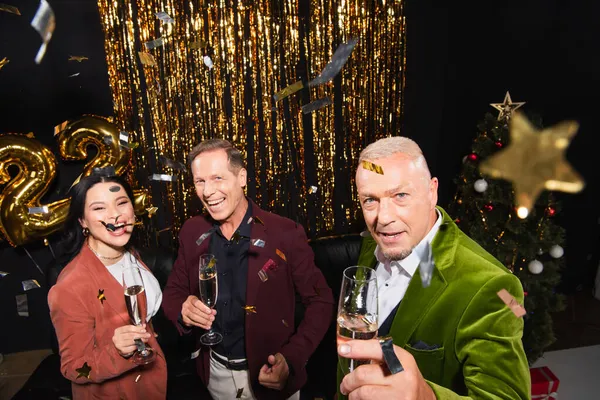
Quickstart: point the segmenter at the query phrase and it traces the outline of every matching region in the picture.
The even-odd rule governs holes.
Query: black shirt
[[[248,267],[248,252],[250,245],[251,225],[247,223],[252,214],[251,203],[248,201],[248,208],[246,213],[231,240],[227,240],[223,235],[218,224],[214,226],[218,229],[211,235],[210,250],[217,260],[218,282],[218,291],[216,307],[217,313],[213,326],[213,331],[223,334],[223,341],[212,348],[215,352],[230,359],[241,359],[246,357],[244,335],[245,337],[245,320],[246,290]]]

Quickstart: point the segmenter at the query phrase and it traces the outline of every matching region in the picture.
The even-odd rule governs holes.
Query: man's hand
[[[270,389],[281,390],[285,387],[289,374],[289,367],[285,358],[280,352],[274,355],[269,355],[268,360],[269,365],[265,364],[260,370],[258,379],[260,384]]]
[[[421,374],[413,356],[402,348],[394,345],[394,352],[404,367],[404,371],[391,375],[385,363],[380,345],[377,340],[352,340],[338,347],[338,354],[343,357],[355,359],[372,360],[373,364],[361,365],[351,373],[345,376],[341,383],[340,390],[343,394],[349,394],[349,400],[391,399],[398,400],[435,400],[436,396]]]
[[[210,308],[203,303],[195,296],[189,296],[183,304],[181,314],[183,323],[187,326],[196,326],[205,329],[210,329],[214,320],[215,320],[216,310]]]
[[[115,347],[121,356],[129,355],[136,351],[135,339],[141,339],[145,343],[147,343],[151,335],[146,331],[145,324],[142,326],[127,325],[115,329],[112,340]]]

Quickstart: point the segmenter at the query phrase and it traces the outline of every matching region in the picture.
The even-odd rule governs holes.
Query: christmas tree
[[[564,308],[563,296],[554,291],[561,279],[560,272],[564,260],[563,256],[564,230],[557,224],[555,216],[560,212],[560,206],[550,191],[543,191],[526,217],[517,215],[513,185],[509,181],[492,179],[481,174],[479,168],[480,163],[509,144],[510,137],[508,123],[512,113],[522,103],[511,103],[509,94],[503,103],[499,106],[500,114],[497,118],[488,112],[478,126],[478,134],[473,143],[470,154],[464,158],[462,171],[455,181],[457,185],[457,192],[449,208],[450,213],[463,231],[499,260],[521,280],[525,294],[524,306],[526,310],[523,345],[531,366],[555,340],[551,314]],[[541,129],[541,119],[532,117],[532,123]]]

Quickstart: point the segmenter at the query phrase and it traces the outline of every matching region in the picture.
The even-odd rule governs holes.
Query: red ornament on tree
[[[486,204],[485,206],[484,204],[484,209],[489,212],[493,210],[494,208],[492,204]]]
[[[453,221],[457,224],[459,224],[461,222],[460,218],[457,218]]]
[[[503,147],[503,143],[499,141],[497,141],[496,140],[495,145],[497,148],[501,148]]]
[[[478,159],[478,155],[474,153],[472,153],[468,155],[468,159],[472,161],[476,161]]]
[[[556,209],[550,206],[549,205],[546,209],[546,212],[549,217],[553,217],[556,213]]]

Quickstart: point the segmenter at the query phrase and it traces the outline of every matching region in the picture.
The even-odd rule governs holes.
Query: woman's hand
[[[112,340],[115,347],[121,356],[128,356],[135,352],[137,348],[135,344],[135,339],[141,339],[145,343],[147,343],[151,335],[145,330],[146,324],[139,326],[129,325],[120,327],[115,330]]]

